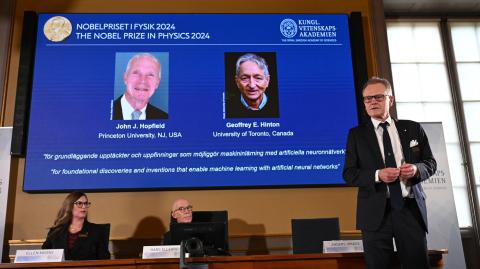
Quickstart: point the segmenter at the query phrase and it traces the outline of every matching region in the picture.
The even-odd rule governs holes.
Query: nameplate
[[[40,249],[38,250],[17,250],[15,258],[14,263],[27,263],[48,262],[60,262],[64,261],[64,249]]]
[[[142,259],[166,258],[180,258],[180,245],[164,245],[162,246],[144,246],[143,248]]]
[[[334,240],[332,241],[324,241],[323,244],[323,253],[342,253],[359,252],[363,252],[363,245],[362,240]]]

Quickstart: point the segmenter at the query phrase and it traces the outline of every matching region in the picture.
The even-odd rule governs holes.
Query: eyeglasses
[[[91,204],[91,202],[86,201],[88,202],[75,201],[77,202],[72,203],[79,208],[86,207],[84,208],[89,208]]]
[[[192,205],[189,205],[185,207],[180,207],[174,210],[175,211],[187,212],[192,211],[193,207]]]
[[[380,102],[384,100],[385,100],[386,96],[391,96],[389,95],[383,94],[379,94],[377,95],[369,96],[365,96],[364,95],[363,100],[365,103],[369,103],[374,99],[378,102]]]

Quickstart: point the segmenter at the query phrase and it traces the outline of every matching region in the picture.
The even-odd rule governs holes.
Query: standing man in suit
[[[425,195],[421,183],[436,172],[436,162],[432,154],[426,134],[419,123],[406,120],[395,120],[391,118],[389,111],[393,104],[394,100],[390,83],[383,78],[373,77],[367,81],[363,89],[363,99],[366,111],[370,118],[366,123],[349,130],[343,176],[348,184],[358,187],[357,208],[357,228],[361,230],[367,268],[391,268],[391,260],[393,253],[393,247],[392,238],[394,238],[398,254],[403,268],[429,268],[426,237],[426,233],[428,228]]]
[[[133,56],[129,61],[123,78],[125,85],[125,93],[114,101],[113,108],[113,120],[131,120],[166,119],[168,118],[168,114],[160,109],[149,103],[150,99],[158,88],[161,80],[161,65],[159,61],[154,55],[147,53],[140,53]]]

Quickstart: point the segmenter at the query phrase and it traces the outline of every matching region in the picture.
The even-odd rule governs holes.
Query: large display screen
[[[24,184],[24,191],[160,189],[221,188],[237,187],[330,185],[343,184],[342,174],[346,136],[349,128],[357,124],[357,116],[348,22],[348,15],[288,14],[39,14]]]

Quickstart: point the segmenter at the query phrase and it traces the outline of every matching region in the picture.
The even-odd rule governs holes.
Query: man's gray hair
[[[236,76],[238,76],[240,72],[240,65],[244,63],[244,62],[251,61],[255,63],[259,66],[260,69],[264,71],[265,76],[269,76],[268,66],[264,58],[252,53],[247,53],[238,58],[237,62],[236,63]]]
[[[153,54],[149,53],[137,53],[139,54],[135,54],[128,62],[125,73],[126,73],[130,70],[132,62],[137,59],[145,57],[149,58],[154,62],[158,64],[159,68],[159,78],[161,78],[161,64],[160,62]]]
[[[393,94],[392,87],[390,83],[387,79],[379,77],[373,76],[365,83],[362,89],[362,94],[366,88],[367,87],[370,85],[376,84],[380,84],[384,85],[386,94],[392,96]]]

